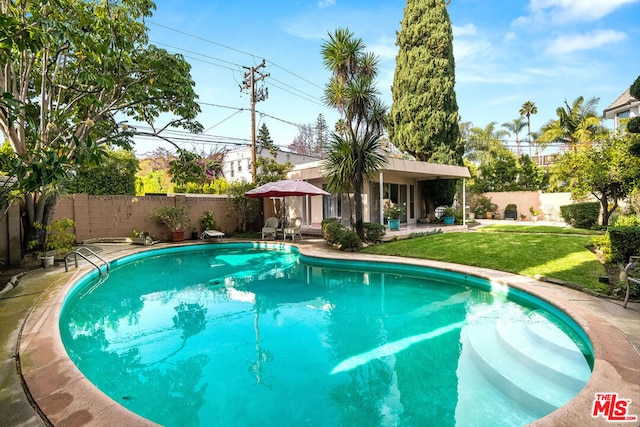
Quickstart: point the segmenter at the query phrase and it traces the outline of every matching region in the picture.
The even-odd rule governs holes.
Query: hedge
[[[609,227],[608,232],[611,244],[612,260],[614,262],[620,262],[625,264],[629,261],[629,257],[635,255],[640,255],[640,226],[612,226],[614,227]]]
[[[600,202],[585,202],[583,203],[579,203],[561,206],[560,209],[561,215],[566,223],[578,228],[585,228],[589,229],[597,224],[600,213]]]

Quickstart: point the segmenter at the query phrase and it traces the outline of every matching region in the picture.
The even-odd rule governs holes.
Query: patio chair
[[[290,223],[284,228],[283,233],[284,235],[282,240],[286,240],[287,236],[290,235],[292,239],[292,241],[295,240],[295,236],[299,234],[301,241],[302,239],[301,231],[302,219],[303,218],[297,217],[292,219]]]
[[[217,230],[205,230],[200,236],[201,241],[202,240],[206,240],[208,238],[215,238],[222,239],[226,234]]]
[[[269,217],[265,222],[264,226],[262,229],[262,239],[263,239],[268,235],[272,235],[274,240],[276,237],[278,226],[278,219],[275,217]]]

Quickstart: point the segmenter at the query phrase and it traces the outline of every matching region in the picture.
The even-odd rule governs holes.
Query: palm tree
[[[515,136],[515,141],[517,149],[517,155],[520,156],[522,155],[520,147],[519,134],[526,125],[525,119],[521,116],[515,119],[510,122],[506,122],[501,125],[509,132],[509,135],[514,134]]]
[[[335,179],[337,188],[343,188],[348,182],[353,190],[355,202],[356,233],[363,238],[363,214],[362,195],[364,180],[386,163],[386,159],[380,153],[380,136],[383,131],[387,114],[387,107],[380,101],[374,82],[377,73],[378,57],[371,53],[365,52],[365,43],[347,29],[338,29],[333,33],[329,33],[329,40],[324,41],[321,50],[325,67],[333,74],[325,89],[324,100],[326,104],[338,110],[341,115],[340,134],[333,134],[331,148],[340,152],[329,154],[325,163],[326,173],[331,183],[333,173],[340,173]],[[350,148],[347,155],[346,147],[347,143]],[[343,164],[335,164],[336,160]]]
[[[537,113],[537,108],[534,102],[530,101],[524,102],[519,111],[520,115],[527,117],[528,141],[529,145],[529,156],[531,156],[531,135],[530,120],[530,116]]]
[[[491,122],[485,128],[475,127],[471,127],[467,133],[465,148],[465,157],[469,162],[484,163],[488,163],[493,158],[495,158],[502,153],[508,150],[501,139],[508,135],[507,130],[496,130],[497,122]]]
[[[570,149],[574,149],[577,144],[591,142],[596,134],[600,129],[600,118],[595,110],[600,98],[594,97],[586,101],[581,95],[574,100],[570,106],[565,99],[565,106],[556,108],[557,120],[552,120],[543,126],[540,141],[548,143],[555,142],[561,142],[566,144]]]

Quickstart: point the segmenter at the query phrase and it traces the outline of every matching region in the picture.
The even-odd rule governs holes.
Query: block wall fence
[[[160,240],[171,240],[171,231],[165,226],[149,218],[149,214],[153,209],[166,206],[187,205],[191,224],[184,235],[189,238],[193,228],[199,233],[203,230],[199,218],[207,211],[213,211],[218,230],[225,232],[235,231],[237,227],[236,216],[229,212],[228,196],[206,195],[131,196],[122,195],[112,196],[98,196],[83,194],[74,194],[73,197],[61,199],[56,206],[52,219],[63,218],[72,218],[76,222],[75,234],[78,243],[92,239],[115,237],[128,237],[133,230],[146,232]]]

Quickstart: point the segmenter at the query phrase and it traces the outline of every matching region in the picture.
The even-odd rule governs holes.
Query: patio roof
[[[411,177],[420,180],[449,179],[455,179],[470,178],[470,173],[467,167],[431,163],[390,157],[387,166],[381,169],[380,172],[393,172],[394,174]],[[299,179],[306,180],[323,178],[322,169],[322,160],[316,162],[306,163],[293,166],[292,170],[288,174],[290,179]]]

